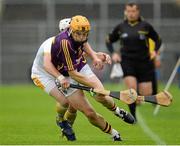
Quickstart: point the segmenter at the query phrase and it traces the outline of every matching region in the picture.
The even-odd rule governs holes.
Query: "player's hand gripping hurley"
[[[70,84],[70,88],[73,88],[82,90],[90,92],[91,95],[99,94],[109,96],[117,99],[122,101],[127,104],[131,104],[136,101],[137,97],[137,94],[135,90],[134,89],[130,89],[119,92],[120,91],[112,91],[101,89],[96,89],[89,87],[80,85]],[[61,88],[61,84],[56,80],[56,84],[58,88]]]

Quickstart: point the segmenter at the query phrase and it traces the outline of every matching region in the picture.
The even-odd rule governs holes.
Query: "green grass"
[[[107,121],[116,129],[121,133],[123,140],[122,142],[112,142],[110,136],[102,132],[97,128],[93,127],[88,121],[82,113],[78,112],[78,115],[74,125],[74,129],[76,133],[77,138],[77,142],[69,142],[64,138],[59,138],[59,130],[55,123],[55,118],[56,114],[55,109],[55,101],[45,93],[36,87],[32,85],[16,85],[11,86],[0,86],[0,144],[34,144],[32,145],[41,144],[47,144],[72,145],[70,144],[83,145],[93,144],[97,145],[132,144],[130,145],[138,144],[142,144],[146,145],[153,144],[158,144],[147,135],[143,130],[138,123],[135,125],[131,125],[127,124],[121,120],[116,117],[110,112],[100,104],[90,97],[88,97],[90,102],[96,110],[99,113],[104,116]],[[176,86],[171,86],[170,91],[174,95],[174,100],[171,106],[167,108],[165,107],[160,108],[160,110],[157,116],[153,116],[154,105],[146,103],[138,107],[138,110],[142,116],[144,120],[150,129],[157,135],[167,144],[180,144],[180,130],[179,126],[180,118],[180,89]],[[119,85],[106,84],[106,88],[116,90],[125,88]],[[119,101],[116,100],[116,103],[120,106],[128,110],[127,106]]]

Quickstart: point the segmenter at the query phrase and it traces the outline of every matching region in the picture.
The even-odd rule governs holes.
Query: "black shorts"
[[[141,82],[145,82],[152,81],[155,73],[155,69],[153,61],[135,61],[123,59],[121,62],[122,69],[124,74],[124,77],[128,76],[132,76],[136,77],[136,78],[139,83]]]

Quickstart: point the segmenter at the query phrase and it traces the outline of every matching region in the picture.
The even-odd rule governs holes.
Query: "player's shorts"
[[[56,78],[49,74],[42,72],[37,73],[39,74],[35,73],[37,74],[32,73],[31,77],[35,85],[39,87],[49,94],[50,93],[52,89],[56,87],[55,80]],[[86,64],[79,72],[85,76],[90,77],[95,76],[95,75],[92,71],[88,64]],[[63,91],[61,88],[60,91],[65,97],[67,97],[74,93],[77,89],[69,88],[65,90]],[[74,84],[78,84],[79,83],[70,77],[66,77],[68,78],[70,83]]]
[[[155,69],[153,61],[133,61],[125,59],[124,58],[121,62],[122,68],[124,75],[124,77],[128,76],[132,76],[136,77],[138,82],[140,83],[141,82],[146,82],[151,81],[153,80],[154,72],[155,74]]]

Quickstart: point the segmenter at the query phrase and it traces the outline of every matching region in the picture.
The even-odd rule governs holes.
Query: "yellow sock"
[[[67,110],[64,115],[64,119],[68,121],[72,126],[76,118],[77,114],[75,113],[73,113],[68,110]]]
[[[58,120],[59,121],[61,121],[65,119],[63,118],[65,113],[67,110],[67,108],[63,107],[61,104],[57,103],[56,106],[56,110],[58,114],[58,118],[57,116]]]

